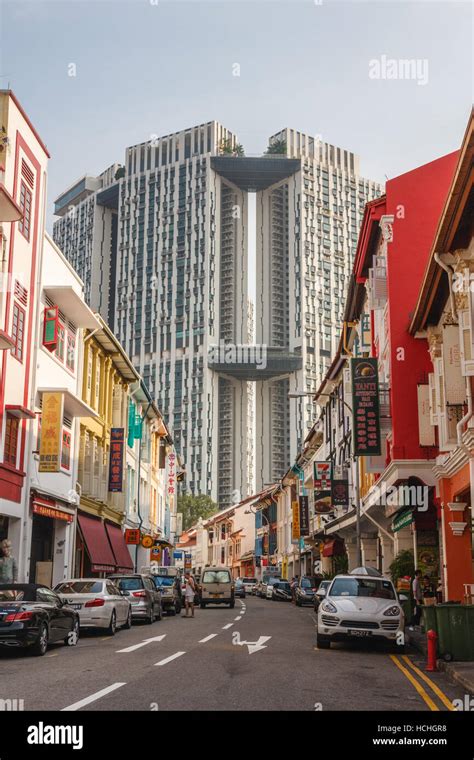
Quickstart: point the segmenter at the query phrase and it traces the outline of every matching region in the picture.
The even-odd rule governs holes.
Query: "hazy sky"
[[[49,167],[49,223],[53,199],[83,173],[97,174],[113,162],[123,162],[125,146],[216,118],[237,134],[247,153],[260,153],[266,148],[268,136],[288,125],[359,153],[363,175],[381,181],[458,148],[462,138],[472,101],[472,4],[431,0],[402,2],[321,0],[259,1],[103,0],[2,0],[1,87],[11,86],[53,155]],[[418,59],[419,79],[370,79],[370,60],[394,59]],[[76,77],[67,75],[75,63]],[[241,76],[233,76],[238,63]]]

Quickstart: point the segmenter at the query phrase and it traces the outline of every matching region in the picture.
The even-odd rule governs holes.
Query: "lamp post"
[[[356,495],[355,493],[356,519],[356,529],[357,551],[357,565],[362,566],[361,535],[361,525],[360,520],[361,514],[360,491],[359,461],[359,457],[354,454],[353,457],[356,472],[355,485]],[[302,398],[308,396],[314,397],[316,395],[314,392],[296,391],[288,393],[288,398]],[[319,393],[318,398],[322,396],[329,399],[335,398],[332,394]],[[353,411],[352,408],[347,402],[343,400],[343,404],[349,411],[352,416]]]

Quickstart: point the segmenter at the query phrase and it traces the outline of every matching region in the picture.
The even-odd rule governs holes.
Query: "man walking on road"
[[[190,573],[186,571],[185,576],[186,585],[185,588],[185,601],[186,613],[185,617],[189,617],[189,610],[191,610],[191,617],[194,617],[194,598],[196,590],[195,582]]]

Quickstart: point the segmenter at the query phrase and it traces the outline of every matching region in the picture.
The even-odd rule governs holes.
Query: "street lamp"
[[[256,515],[257,511],[261,512],[262,519],[265,520],[268,528],[268,561],[267,559],[268,565],[268,570],[270,567],[270,522],[266,516],[263,512],[263,510],[260,510],[254,511],[250,506],[249,509],[245,510],[244,514],[251,514]]]
[[[361,526],[360,521],[361,513],[360,494],[359,463],[358,458],[354,453],[353,460],[355,464],[356,474],[356,528],[357,550],[357,565],[362,566],[361,537]],[[302,398],[306,396],[316,397],[324,397],[330,399],[334,398],[333,394],[316,393],[314,392],[296,391],[288,393],[288,398]],[[342,400],[343,404],[349,411],[352,416],[353,409],[346,401]]]

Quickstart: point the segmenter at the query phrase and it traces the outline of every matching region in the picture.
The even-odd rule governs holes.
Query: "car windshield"
[[[303,577],[301,581],[301,584],[302,588],[314,588],[317,586],[317,582],[315,578],[311,577]]]
[[[172,577],[154,576],[153,579],[156,587],[172,587],[174,583],[174,578]]]
[[[396,599],[394,589],[390,581],[382,580],[371,578],[336,578],[333,582],[330,593],[330,597],[366,597],[387,599],[391,600]]]
[[[267,580],[267,585],[273,585],[280,582],[280,579],[278,578],[269,578],[268,582]]]
[[[223,570],[225,571],[205,571],[203,575],[203,583],[226,583],[230,582],[230,575],[229,571]]]
[[[279,582],[278,584],[278,588],[281,590],[289,592],[291,589],[290,584],[287,582]]]
[[[243,586],[243,581],[241,580],[236,580],[235,583],[236,586]]]
[[[74,594],[78,594],[101,593],[103,590],[103,583],[100,581],[76,581],[72,582],[59,583],[55,588],[56,593],[71,595]]]
[[[143,588],[143,583],[141,578],[131,577],[133,578],[111,578],[112,581],[118,586],[120,590],[131,591],[141,589]]]

